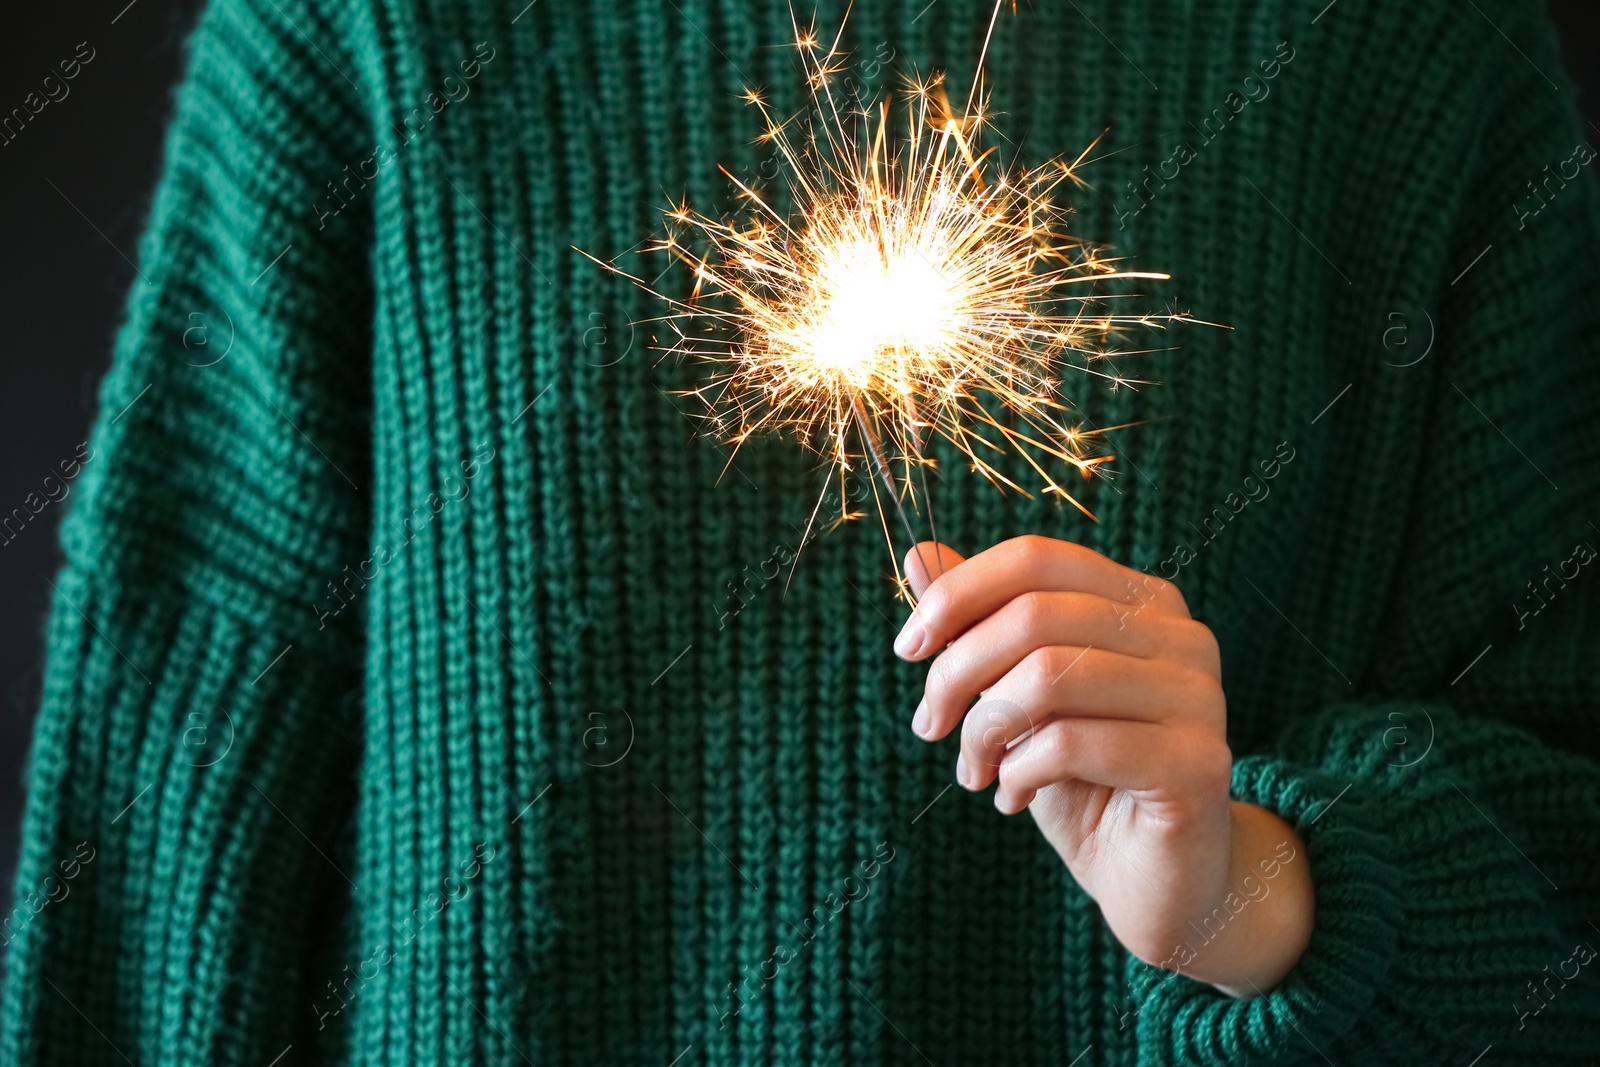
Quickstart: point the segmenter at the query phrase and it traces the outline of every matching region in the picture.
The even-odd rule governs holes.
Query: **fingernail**
[[[916,655],[921,649],[925,639],[925,630],[918,613],[913,612],[894,642],[894,652],[903,658],[910,658]]]
[[[919,703],[912,721],[912,730],[918,736],[926,739],[931,731],[931,714],[925,699]]]
[[[997,785],[993,801],[995,808],[1004,814],[1009,814],[1007,796],[1003,786]]]
[[[968,781],[968,768],[963,754],[958,754],[956,766],[956,777],[959,784],[965,788],[969,788]]]

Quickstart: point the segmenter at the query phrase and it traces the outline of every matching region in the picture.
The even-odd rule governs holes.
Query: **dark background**
[[[33,5],[24,20],[11,19],[0,47],[0,115],[8,114],[85,40],[95,51],[62,100],[49,103],[9,144],[0,145],[0,249],[4,250],[5,283],[0,289],[0,321],[9,340],[0,363],[0,517],[19,506],[84,440],[95,409],[94,396],[134,272],[131,262],[155,178],[183,40],[201,6],[200,0],[96,0],[85,5]],[[63,505],[52,503],[0,550],[0,814],[0,918],[9,912],[23,798],[23,764],[39,697],[43,623],[58,553],[56,538]],[[1600,64],[1590,43],[1600,40],[1600,7],[1591,0],[1550,0],[1549,11],[1561,29],[1567,69],[1582,88],[1582,107],[1600,125]],[[1482,17],[1464,6],[1462,18]]]

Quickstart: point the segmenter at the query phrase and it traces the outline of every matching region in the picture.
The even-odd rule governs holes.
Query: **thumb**
[[[913,547],[905,558],[904,569],[914,597],[920,599],[933,581],[966,559],[949,546],[931,541],[924,541]]]

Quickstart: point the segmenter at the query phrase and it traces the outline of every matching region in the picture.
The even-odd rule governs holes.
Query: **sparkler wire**
[[[965,106],[953,109],[941,76],[908,78],[903,109],[890,107],[891,93],[870,101],[836,95],[830,80],[843,69],[840,31],[829,45],[795,22],[795,43],[811,97],[809,115],[780,118],[756,90],[745,91],[780,166],[775,192],[742,180],[720,165],[742,206],[732,217],[707,215],[682,202],[666,212],[667,235],[648,250],[664,251],[693,275],[692,292],[674,297],[612,263],[588,256],[663,301],[669,337],[657,350],[709,365],[708,379],[682,394],[703,402],[712,431],[737,449],[756,432],[792,432],[844,474],[864,454],[878,479],[871,484],[899,589],[915,604],[895,553],[879,482],[930,579],[934,578],[901,498],[925,509],[933,542],[938,540],[927,473],[931,444],[940,437],[995,487],[1031,495],[998,460],[1012,456],[1052,492],[1093,520],[1093,513],[1056,480],[1061,464],[1087,477],[1110,474],[1094,442],[1107,429],[1085,428],[1059,389],[1066,368],[1128,388],[1146,383],[1103,367],[1116,350],[1110,338],[1126,330],[1200,321],[1183,314],[1118,313],[1109,308],[1134,294],[1069,293],[1066,287],[1125,279],[1166,279],[1163,273],[1118,269],[1104,250],[1070,233],[1062,186],[1087,186],[1076,172],[1099,138],[1070,163],[1058,157],[1030,169],[1007,168],[979,141],[990,123],[982,72],[1003,0],[996,0]],[[805,528],[810,538],[825,491]],[[856,517],[842,500],[839,522]]]

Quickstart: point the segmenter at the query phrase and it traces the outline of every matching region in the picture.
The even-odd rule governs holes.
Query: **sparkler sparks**
[[[797,25],[795,42],[812,100],[807,113],[781,121],[756,91],[745,92],[783,166],[777,197],[722,170],[740,195],[741,214],[724,222],[679,203],[666,213],[667,236],[650,247],[667,252],[693,272],[693,292],[686,300],[664,295],[642,279],[596,259],[666,302],[670,343],[658,348],[708,365],[708,380],[687,393],[704,403],[712,432],[737,447],[758,431],[790,432],[828,459],[839,476],[866,460],[883,485],[877,509],[894,560],[885,500],[916,542],[903,502],[929,504],[925,478],[931,438],[943,438],[995,486],[1032,495],[999,465],[1001,455],[1020,456],[1045,493],[1054,493],[1094,518],[1055,476],[1068,468],[1090,478],[1113,458],[1097,449],[1097,437],[1115,427],[1084,430],[1059,392],[1069,367],[1116,386],[1143,384],[1112,370],[1113,337],[1129,329],[1198,321],[1181,314],[1114,314],[1096,284],[1115,279],[1167,279],[1167,274],[1119,270],[1103,250],[1069,234],[1059,192],[1086,185],[1077,173],[1093,144],[1070,163],[1058,158],[1032,169],[1009,173],[979,146],[989,122],[975,83],[962,114],[951,109],[941,76],[911,82],[901,93],[866,104],[836,99],[832,82],[845,67],[838,36],[828,47]],[[895,560],[895,580],[910,598]]]

